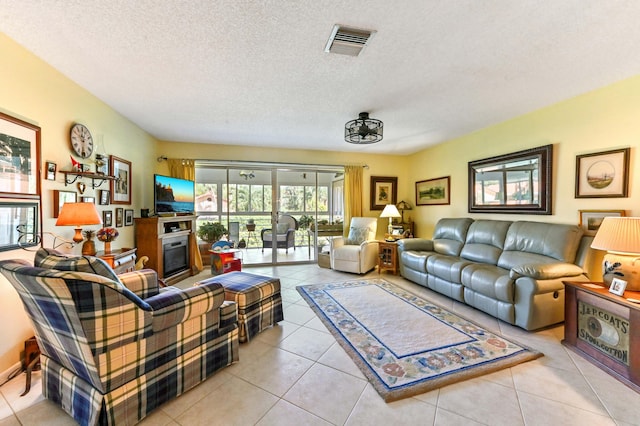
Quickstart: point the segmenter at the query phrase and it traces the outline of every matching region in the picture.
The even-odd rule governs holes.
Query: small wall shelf
[[[65,186],[72,184],[81,178],[87,178],[91,179],[91,187],[95,189],[100,186],[106,181],[112,180],[116,180],[116,177],[103,174],[88,172],[61,171],[59,171],[65,175]],[[97,180],[100,183],[96,183]]]

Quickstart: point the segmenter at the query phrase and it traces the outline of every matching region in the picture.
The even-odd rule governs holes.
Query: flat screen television
[[[155,174],[154,179],[155,188],[154,195],[154,205],[156,214],[160,215],[169,213],[184,214],[193,214],[195,210],[195,182],[189,180],[165,176]]]

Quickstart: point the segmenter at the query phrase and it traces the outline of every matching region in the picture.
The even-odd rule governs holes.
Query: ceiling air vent
[[[358,56],[374,33],[374,31],[368,30],[358,29],[335,25],[325,48],[325,52],[354,56]]]

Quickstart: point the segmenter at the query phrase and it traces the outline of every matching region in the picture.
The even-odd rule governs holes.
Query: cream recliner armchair
[[[336,237],[331,240],[330,253],[331,268],[335,270],[360,274],[364,274],[372,269],[377,265],[378,257],[378,244],[375,239],[377,228],[377,217],[352,217],[348,237]]]

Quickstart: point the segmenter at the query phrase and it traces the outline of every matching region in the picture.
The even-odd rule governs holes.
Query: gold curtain
[[[168,159],[167,161],[168,163],[170,176],[178,178],[191,180],[195,182],[195,161],[186,159]]]
[[[349,232],[350,221],[352,217],[360,217],[363,213],[363,202],[362,198],[363,192],[363,170],[362,166],[345,166],[344,197],[344,219],[345,227],[343,228],[345,237]]]
[[[168,159],[169,175],[173,177],[195,181],[195,161],[186,159]],[[199,273],[204,269],[202,259],[195,234],[192,234],[190,241],[190,250],[192,259],[194,259],[193,266]]]

